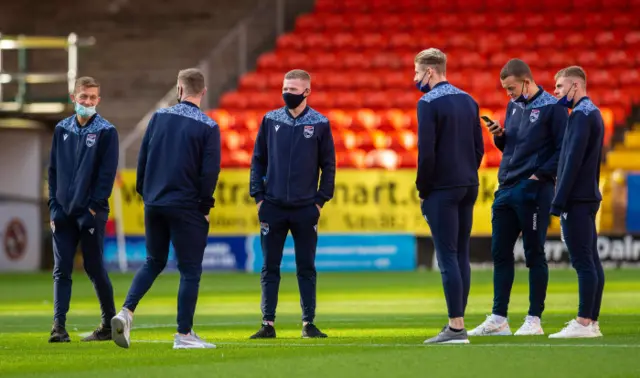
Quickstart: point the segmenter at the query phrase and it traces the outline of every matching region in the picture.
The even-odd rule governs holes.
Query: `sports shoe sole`
[[[475,334],[470,332],[468,335],[469,336],[477,337],[480,336],[509,336],[513,335],[511,331],[509,330],[502,330],[502,331],[491,333],[487,333]]]
[[[125,322],[117,316],[112,318],[110,323],[112,331],[112,338],[116,345],[123,348],[129,348],[131,342],[124,336]]]
[[[568,339],[587,338],[597,338],[601,336],[595,335],[590,335],[570,336],[557,336],[554,334],[549,335],[550,340],[551,339]]]
[[[451,340],[442,342],[432,343],[426,343],[426,341],[425,340],[424,344],[429,345],[448,344],[470,344],[470,342],[467,338],[466,340]]]
[[[200,345],[175,345],[174,343],[173,349],[216,349],[216,346],[214,345],[210,346]]]

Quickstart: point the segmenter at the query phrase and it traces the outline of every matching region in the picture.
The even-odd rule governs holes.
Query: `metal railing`
[[[96,40],[92,37],[86,38],[79,38],[74,32],[65,37],[53,37],[31,36],[4,36],[0,33],[0,111],[11,112],[36,113],[55,113],[64,111],[68,103],[54,102],[30,102],[27,96],[27,85],[42,84],[67,83],[68,91],[65,96],[73,92],[78,70],[78,47],[90,46],[94,45]],[[67,51],[67,72],[28,72],[28,51],[36,49],[58,49]],[[17,72],[4,71],[3,64],[3,53],[7,50],[18,50],[18,68]],[[3,86],[12,83],[17,83],[17,92],[13,101],[4,101],[3,92]]]

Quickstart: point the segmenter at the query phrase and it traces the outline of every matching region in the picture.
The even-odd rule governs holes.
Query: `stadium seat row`
[[[416,105],[421,93],[414,90],[366,91],[359,91],[353,87],[342,91],[338,90],[332,91],[316,91],[308,101],[311,106],[317,108],[345,108],[350,109],[367,108],[383,110],[389,108],[403,108]],[[273,91],[254,93],[253,91],[235,92],[226,93],[221,99],[220,108],[227,109],[277,108],[283,106],[278,89]],[[590,97],[601,106],[605,107],[624,108],[625,111],[629,110],[632,100],[640,95],[632,90],[614,90],[599,89],[591,91]],[[481,91],[467,90],[481,106],[489,108],[504,107],[508,101],[504,90],[498,90],[494,87],[487,91]],[[460,86],[465,89],[464,85]]]
[[[542,30],[538,31],[512,32],[507,34],[494,31],[478,36],[478,32],[467,30],[452,35],[444,30],[422,35],[419,31],[400,31],[390,34],[384,32],[357,30],[350,32],[326,32],[322,33],[301,31],[293,34],[285,35],[278,39],[277,44],[278,49],[295,50],[323,50],[340,51],[367,50],[380,51],[380,47],[384,46],[385,50],[420,49],[426,44],[448,49],[477,49],[481,47],[490,51],[499,51],[503,48],[520,48],[524,46],[531,47],[556,49],[561,48],[572,48],[578,50],[588,48],[611,48],[632,50],[640,46],[640,21],[637,26],[624,30],[611,31],[594,29],[581,33],[576,33],[569,36],[562,32]]]
[[[451,12],[447,13],[440,12],[425,14],[415,14],[412,10],[407,13],[386,14],[381,18],[379,14],[327,13],[313,13],[299,17],[296,21],[296,32],[309,33],[324,31],[346,31],[353,30],[370,32],[377,31],[405,31],[409,30],[418,31],[444,31],[464,25],[465,29],[460,32],[477,31],[487,32],[504,29],[513,31],[517,29],[543,31],[552,26],[554,30],[566,30],[588,32],[595,30],[620,29],[634,30],[640,26],[640,20],[630,12],[624,12],[619,9],[611,8],[601,13],[571,13],[559,14],[553,6],[553,12],[532,13],[506,13],[502,11],[487,13],[468,12],[460,13]],[[491,25],[490,31],[486,26]]]
[[[407,168],[415,168],[417,160],[417,150],[410,150],[396,151],[389,149],[376,149],[368,150],[355,148],[347,150],[336,150],[336,162],[338,167],[369,168],[384,168],[388,169]],[[249,167],[251,162],[251,151],[235,149],[235,150],[222,150],[222,165],[231,168]],[[501,157],[501,152],[495,148],[485,152],[481,167],[495,167],[499,165]]]
[[[448,60],[448,66],[451,70],[478,69],[500,69],[509,58],[518,57],[531,63],[531,67],[549,69],[555,72],[570,63],[582,65],[587,71],[596,68],[617,69],[635,69],[640,62],[640,48],[629,50],[604,50],[538,51],[534,50],[526,51],[520,48],[497,50],[493,53],[479,51],[474,49],[460,50],[447,50],[443,48],[447,52]],[[277,52],[264,54],[258,59],[257,71],[265,73],[278,72],[293,67],[305,67],[312,71],[336,72],[340,70],[397,70],[403,68],[413,70],[414,59],[416,55],[426,44],[422,44],[412,49],[405,49],[397,51],[388,51],[368,50],[360,52],[349,50],[339,52],[333,51],[298,51],[278,50]]]
[[[326,91],[337,90],[393,90],[410,90],[414,88],[411,70],[407,69],[402,71],[394,70],[376,70],[374,74],[370,71],[344,71],[334,72],[312,71],[312,86],[314,90]],[[498,71],[493,72],[478,70],[458,70],[450,69],[447,73],[448,80],[470,91],[482,92],[492,90],[502,90]],[[605,70],[593,69],[588,72],[589,82],[591,86],[603,88],[621,85],[628,86],[640,86],[640,72],[636,69]],[[273,72],[252,72],[245,75],[240,79],[238,91],[270,91],[274,93],[281,90],[283,79],[283,71],[275,71]],[[536,82],[546,88],[553,88],[555,83],[554,75],[557,71],[538,69],[534,71]],[[629,88],[632,92],[634,88]]]

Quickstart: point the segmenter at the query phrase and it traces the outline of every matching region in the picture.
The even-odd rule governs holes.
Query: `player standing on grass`
[[[569,251],[572,264],[577,272],[579,287],[579,308],[577,318],[570,321],[564,329],[548,337],[553,338],[589,338],[602,336],[598,323],[605,278],[597,247],[596,217],[602,198],[599,188],[599,181],[604,132],[604,125],[600,111],[586,95],[586,74],[581,67],[571,66],[559,71],[556,75],[556,96],[560,98],[558,103],[573,109],[567,126],[560,157],[558,171],[558,181],[551,209],[553,215],[560,216],[562,235]]]
[[[316,273],[315,264],[318,224],[322,206],[333,197],[336,168],[334,143],[328,119],[307,105],[307,98],[310,93],[311,76],[303,70],[292,70],[285,75],[283,83],[283,97],[286,107],[268,112],[264,117],[256,138],[250,172],[250,195],[256,200],[260,224],[261,244],[264,258],[261,275],[263,324],[261,328],[250,338],[276,338],[274,325],[280,280],[280,267],[287,233],[291,231],[295,247],[296,270],[301,299],[303,328],[302,336],[306,338],[328,337],[314,325],[316,305]]]
[[[498,176],[499,185],[492,208],[492,254],[494,265],[494,303],[492,313],[481,325],[469,332],[469,336],[500,335],[511,335],[507,314],[515,272],[514,245],[522,232],[526,264],[529,269],[529,309],[523,325],[516,331],[515,335],[544,335],[540,319],[544,309],[549,274],[544,248],[549,221],[549,214],[560,151],[567,120],[567,110],[557,103],[557,99],[536,85],[529,66],[520,59],[512,59],[501,69],[500,80],[512,100],[508,105],[504,128],[495,120],[489,122],[490,131],[494,136],[494,143],[503,153]]]
[[[425,341],[425,343],[469,343],[464,323],[464,317],[470,286],[469,240],[473,221],[473,208],[477,198],[479,185],[478,172],[484,153],[484,147],[478,105],[472,97],[446,81],[446,55],[438,49],[430,48],[419,53],[415,58],[415,85],[425,94],[418,103],[417,111],[418,125],[418,162],[416,184],[421,202],[422,213],[431,230],[441,274],[448,311],[449,322],[438,335]]]
[[[71,98],[75,105],[75,114],[61,121],[55,128],[52,144],[49,171],[49,194],[50,224],[53,236],[54,264],[54,323],[48,342],[69,342],[70,338],[65,326],[70,304],[72,284],[71,276],[77,247],[80,241],[82,250],[85,270],[92,282],[99,300],[102,313],[102,323],[96,330],[82,341],[102,341],[111,339],[110,320],[115,314],[113,288],[103,263],[104,236],[109,210],[108,201],[114,184],[118,163],[118,134],[115,127],[97,113],[96,108],[100,101],[100,84],[92,77],[81,77],[76,82]]]
[[[142,196],[145,206],[145,225],[147,260],[135,276],[122,310],[111,322],[114,342],[121,347],[128,348],[130,344],[130,331],[134,312],[139,302],[151,287],[157,277],[166,266],[170,244],[174,245],[180,276],[180,285],[178,295],[177,333],[174,338],[173,349],[212,348],[216,346],[200,339],[193,330],[193,321],[199,289],[204,251],[206,247],[209,227],[209,214],[214,204],[213,194],[218,180],[221,158],[220,132],[217,124],[200,110],[200,103],[206,92],[204,75],[197,69],[187,69],[179,72],[177,83],[178,105],[158,110],[151,118],[142,142],[138,160],[136,190]]]

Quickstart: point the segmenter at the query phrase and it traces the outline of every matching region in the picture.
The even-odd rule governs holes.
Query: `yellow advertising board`
[[[337,169],[335,197],[324,206],[318,227],[324,233],[409,233],[419,235],[430,235],[429,228],[421,213],[415,185],[415,170],[411,169],[393,171],[373,169],[369,170]],[[259,232],[259,226],[255,202],[249,195],[249,169],[222,169],[215,193],[215,208],[211,211],[210,235],[238,235],[255,234]],[[127,170],[120,173],[119,185],[114,190],[121,189],[125,235],[144,235],[144,216],[142,199],[135,193],[135,170]],[[497,169],[485,169],[480,171],[480,185],[478,198],[474,210],[474,219],[472,233],[476,235],[491,235],[491,206],[497,185]],[[113,217],[115,208],[112,197],[111,204]]]

